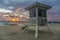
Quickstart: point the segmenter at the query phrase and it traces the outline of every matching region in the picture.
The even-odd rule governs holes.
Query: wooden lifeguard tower
[[[47,10],[51,8],[51,6],[46,5],[36,2],[31,5],[25,8],[27,10],[29,10],[30,14],[29,12],[30,16],[30,22],[29,20],[30,25],[36,25],[35,39],[36,38],[38,37],[38,35],[39,26],[47,26],[49,30],[53,31],[48,27],[47,22]]]

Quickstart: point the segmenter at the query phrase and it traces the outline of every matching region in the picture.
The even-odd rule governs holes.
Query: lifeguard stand
[[[51,7],[51,6],[46,5],[36,2],[26,8],[24,9],[29,10],[30,14],[30,23],[29,21],[30,25],[36,25],[36,26],[35,38],[39,37],[38,36],[38,32],[39,26],[47,26],[49,28],[47,25],[47,14],[46,14],[48,9],[52,8]]]

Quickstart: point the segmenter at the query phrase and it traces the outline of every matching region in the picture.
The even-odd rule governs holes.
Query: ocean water
[[[6,26],[8,25],[4,25],[6,24],[4,22],[0,22],[0,26]]]
[[[28,22],[11,22],[7,21],[9,22],[5,21],[0,21],[0,27],[3,26],[3,27],[6,26],[10,26],[11,24],[15,24],[19,26],[25,26],[25,25],[30,23]],[[53,24],[57,24],[60,24],[60,23],[53,23]],[[52,24],[51,22],[47,24]],[[32,23],[31,22],[31,24],[32,24]]]
[[[7,22],[3,21],[5,22],[1,21],[0,24],[0,26],[9,26],[11,24],[16,23],[18,22]]]
[[[20,26],[24,26],[29,23],[25,22],[11,22],[1,21],[0,23],[0,27],[3,26],[1,27],[8,26],[9,26],[13,24],[16,25]]]

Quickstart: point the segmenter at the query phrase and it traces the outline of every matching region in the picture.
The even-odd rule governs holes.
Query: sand
[[[16,26],[12,26],[0,27],[0,40],[60,40],[60,24],[49,24],[49,26],[55,33],[55,34],[50,31],[47,30],[49,29],[45,26],[43,27],[39,27],[39,34],[37,39],[33,36],[35,36],[35,26],[33,26],[29,27],[27,31],[23,33],[21,32],[23,31],[20,26],[14,25]]]

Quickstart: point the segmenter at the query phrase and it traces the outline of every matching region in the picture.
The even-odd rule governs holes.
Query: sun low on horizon
[[[16,17],[9,17],[7,20],[14,22],[20,21],[20,18]]]

